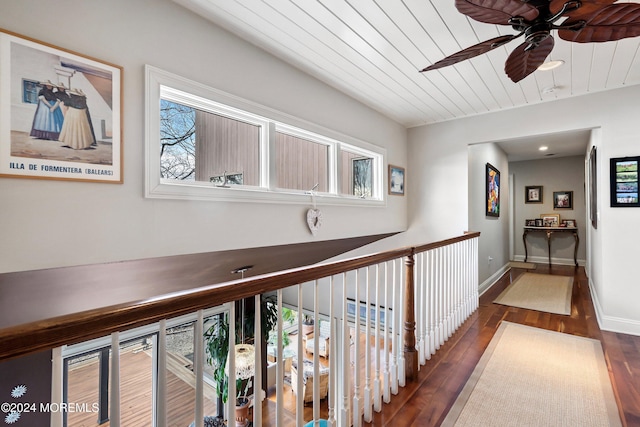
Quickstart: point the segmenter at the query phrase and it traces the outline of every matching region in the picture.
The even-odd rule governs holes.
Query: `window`
[[[365,152],[346,149],[341,149],[341,182],[342,180],[341,190],[343,194],[352,195],[361,198],[369,198],[373,196],[374,192],[374,158],[367,156]]]
[[[298,190],[312,190],[323,193],[329,192],[329,155],[330,145],[306,138],[293,128],[286,128],[282,125],[277,127],[275,152],[276,164],[276,180],[278,188]]]
[[[148,66],[147,67],[146,122],[146,196],[151,197],[254,202],[262,201],[309,204],[309,190],[324,204],[376,206],[384,205],[383,178],[384,149],[325,129],[284,114]]]
[[[39,82],[23,79],[23,103],[38,104],[38,94],[41,88]]]

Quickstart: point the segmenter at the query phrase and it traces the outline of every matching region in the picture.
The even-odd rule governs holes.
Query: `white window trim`
[[[330,171],[338,170],[340,144],[351,152],[360,152],[374,159],[374,198],[364,199],[339,193],[337,173],[329,173],[329,193],[314,193],[316,202],[325,205],[376,207],[386,206],[386,196],[384,184],[386,171],[385,164],[386,153],[385,149],[252,102],[151,66],[145,65],[145,197],[150,198],[237,202],[300,204],[310,204],[309,192],[276,188],[274,178],[270,173],[274,169],[271,164],[274,160],[268,157],[275,142],[269,140],[267,134],[273,138],[273,129],[281,129],[287,133],[293,133],[310,140],[329,145],[329,163]],[[261,187],[244,186],[240,187],[220,188],[209,182],[180,182],[160,178],[160,148],[158,142],[160,138],[160,118],[158,112],[160,96],[208,110],[214,107],[218,111],[228,111],[233,118],[241,117],[248,122],[262,125],[261,150]]]

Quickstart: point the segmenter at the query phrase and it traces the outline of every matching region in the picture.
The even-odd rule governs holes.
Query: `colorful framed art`
[[[28,178],[116,183],[123,183],[122,165],[123,161],[122,138],[122,67],[4,30],[0,29],[0,62],[4,65],[0,77],[0,153],[0,176],[15,178]]]
[[[485,212],[486,216],[499,217],[500,215],[500,174],[499,170],[489,163],[486,163],[486,170],[485,174],[486,186]]]

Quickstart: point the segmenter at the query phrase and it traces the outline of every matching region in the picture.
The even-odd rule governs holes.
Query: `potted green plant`
[[[207,362],[213,369],[214,387],[223,404],[228,401],[229,379],[225,371],[229,350],[229,318],[227,313],[213,318],[212,324],[204,333]],[[262,340],[267,341],[270,333],[274,328],[278,319],[277,306],[272,295],[261,299],[261,324]],[[236,337],[235,342],[239,343],[244,337],[244,341],[253,341],[254,328],[255,322],[254,310],[249,310],[244,317],[240,310],[236,310]],[[241,410],[248,410],[248,404],[247,393],[249,389],[249,380],[237,379],[236,384],[236,407]]]

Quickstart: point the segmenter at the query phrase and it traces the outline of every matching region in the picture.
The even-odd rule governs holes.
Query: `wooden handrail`
[[[408,256],[414,253],[477,237],[480,233],[470,233],[462,236],[412,248],[402,248],[340,261],[309,266],[233,281],[163,295],[153,298],[65,315],[5,328],[0,331],[0,361],[22,356],[67,344],[72,344],[149,324],[258,294],[271,292],[294,285],[311,281],[353,270]]]

